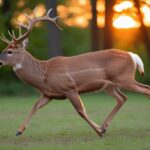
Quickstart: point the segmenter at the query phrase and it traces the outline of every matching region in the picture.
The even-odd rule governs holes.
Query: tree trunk
[[[60,40],[60,30],[53,24],[49,25],[51,24],[48,24],[48,39],[49,53],[49,57],[53,57],[55,56],[62,55],[63,53]],[[57,15],[56,9],[57,3],[57,1],[53,0],[46,0],[46,4],[47,10],[51,8],[53,8],[53,9],[50,15],[52,17],[56,17]]]
[[[100,41],[99,33],[99,29],[97,25],[97,12],[96,8],[97,0],[91,0],[92,10],[92,15],[93,15],[91,23],[91,39],[92,37],[91,42],[92,40],[91,45],[92,51],[100,50],[99,49],[99,39]]]
[[[143,37],[143,41],[145,44],[147,51],[147,52],[150,58],[150,41],[149,36],[147,30],[143,21],[143,17],[140,9],[140,4],[139,0],[134,0],[135,4],[136,7],[138,11],[138,15],[140,20],[141,25],[140,29]]]
[[[113,7],[115,3],[115,0],[105,0],[105,21],[104,36],[104,48],[106,49],[113,48],[113,25],[112,27],[113,20],[114,10],[113,12]]]
[[[12,28],[10,21],[12,16],[11,17],[11,13],[8,13],[11,11],[11,7],[10,0],[4,0],[3,3],[1,10],[2,13],[10,17],[8,17],[9,19],[8,18],[4,24],[7,30],[11,30]]]

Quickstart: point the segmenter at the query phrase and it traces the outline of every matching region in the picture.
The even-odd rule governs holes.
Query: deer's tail
[[[144,76],[144,65],[141,59],[138,55],[131,52],[129,52],[130,55],[135,65],[139,71],[142,76]]]

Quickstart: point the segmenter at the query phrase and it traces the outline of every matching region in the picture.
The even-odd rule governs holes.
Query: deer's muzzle
[[[0,66],[1,68],[4,64],[5,63],[0,60]]]
[[[4,63],[0,61],[0,66],[4,65],[2,64]]]
[[[5,57],[3,53],[1,54],[0,55],[0,66],[1,68],[4,64],[4,61],[3,60]]]

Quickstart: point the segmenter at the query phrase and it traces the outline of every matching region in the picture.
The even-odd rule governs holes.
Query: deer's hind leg
[[[97,134],[101,136],[102,135],[102,131],[100,127],[94,122],[91,120],[87,114],[81,99],[77,91],[76,90],[72,90],[68,92],[67,97],[70,101],[79,115],[96,131]]]
[[[103,132],[107,131],[106,130],[106,129],[112,120],[114,116],[115,116],[118,111],[123,105],[127,99],[127,97],[122,93],[118,87],[112,86],[108,86],[104,91],[109,95],[115,98],[117,102],[117,103],[113,109],[106,118],[102,124],[101,129],[102,127]]]
[[[133,91],[136,92],[141,93],[149,97],[150,99],[150,86],[148,85],[142,84],[134,80],[130,80],[120,83],[120,87],[129,91]]]

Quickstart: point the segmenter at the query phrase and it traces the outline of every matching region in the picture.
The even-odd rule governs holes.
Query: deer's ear
[[[27,37],[22,43],[23,48],[26,49],[28,47],[29,43],[29,39]]]

